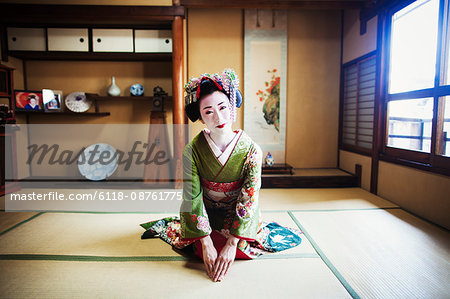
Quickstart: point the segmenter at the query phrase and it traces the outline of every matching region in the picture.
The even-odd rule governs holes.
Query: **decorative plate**
[[[66,97],[65,102],[66,107],[71,111],[76,112],[84,112],[88,110],[91,106],[92,105],[92,101],[88,100],[84,92],[73,92]]]
[[[144,93],[144,89],[143,85],[139,84],[133,84],[130,89],[130,91],[131,95],[136,96],[142,96]]]
[[[105,179],[113,174],[117,168],[118,164],[118,158],[116,154],[116,150],[111,145],[103,143],[97,143],[89,146],[83,151],[83,155],[80,155],[78,162],[78,168],[80,173],[86,178],[90,180],[97,181]]]

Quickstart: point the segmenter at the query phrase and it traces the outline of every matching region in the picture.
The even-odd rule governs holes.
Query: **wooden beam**
[[[8,56],[7,37],[7,33],[6,26],[2,24],[0,26],[0,37],[1,55],[1,60],[8,62]]]
[[[181,16],[175,16],[172,25],[172,38],[173,42],[172,59],[173,97],[173,113],[174,135],[174,161],[175,169],[174,173],[175,177],[175,189],[182,189],[183,168],[182,170],[182,153],[184,148],[185,132],[184,128],[185,126],[185,122],[183,88],[183,64],[184,60],[183,41],[183,20]]]
[[[29,25],[72,24],[87,26],[97,24],[101,25],[112,24],[136,25],[143,24],[148,25],[160,23],[170,24],[175,16],[184,17],[184,6],[118,6],[96,5],[44,5],[22,4],[0,4],[0,23]]]
[[[382,11],[378,17],[377,39],[376,78],[374,110],[373,139],[371,166],[371,173],[370,192],[376,195],[378,194],[378,185],[379,163],[380,154],[382,153],[384,145],[385,139],[383,135],[385,131],[385,126],[383,123],[384,118],[383,109],[385,103],[386,93],[385,78],[387,70],[386,59],[386,53],[387,47],[385,37],[388,29],[387,27],[386,12]]]
[[[355,175],[357,178],[357,183],[358,187],[361,187],[362,179],[362,165],[358,164],[355,164]]]
[[[395,6],[405,6],[415,1],[416,0],[375,0],[373,1],[366,1],[366,5],[361,8],[360,15],[360,33],[361,35],[365,33],[367,28],[367,22],[374,17],[379,14],[380,11],[384,10],[388,10]]]
[[[172,61],[172,53],[137,53],[129,52],[131,53],[115,52],[80,52],[58,51],[45,52],[35,51],[9,51],[10,56],[26,60],[67,60],[98,61]]]
[[[366,0],[327,0],[319,1],[297,0],[248,0],[244,1],[238,0],[229,0],[225,1],[217,0],[180,0],[180,4],[188,8],[249,8],[270,9],[335,9],[339,10],[344,9],[361,9],[370,1]]]
[[[175,17],[173,22],[172,33],[173,38],[172,63],[173,71],[172,75],[173,81],[173,86],[174,124],[184,124],[185,122],[183,98],[183,21],[181,17]]]

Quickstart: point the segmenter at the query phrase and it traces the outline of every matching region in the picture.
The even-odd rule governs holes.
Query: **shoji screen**
[[[344,66],[344,80],[343,84],[344,92],[344,98],[342,132],[342,144],[353,146],[360,148],[368,149],[372,148],[373,129],[374,113],[375,85],[376,63],[375,55],[364,59]]]

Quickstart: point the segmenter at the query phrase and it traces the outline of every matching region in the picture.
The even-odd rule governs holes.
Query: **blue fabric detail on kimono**
[[[287,228],[289,227],[284,227],[275,222],[270,222],[272,223],[267,224],[265,228],[270,232],[267,235],[264,239],[262,245],[264,249],[268,251],[275,252],[282,251],[296,246],[300,244],[302,240],[300,236],[301,232],[295,229]]]

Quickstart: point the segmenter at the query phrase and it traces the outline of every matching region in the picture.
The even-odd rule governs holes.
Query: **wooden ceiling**
[[[118,6],[96,5],[50,5],[28,4],[6,4],[0,3],[0,24],[5,23],[9,26],[17,24],[23,25],[30,24],[37,24],[56,25],[60,24],[69,25],[109,25],[113,24],[118,25],[133,25],[137,26],[142,25],[148,26],[153,24],[160,27],[165,25],[170,27],[175,16],[185,17],[185,8],[181,6]]]
[[[181,5],[185,6],[187,8],[248,8],[271,9],[345,9],[360,9],[374,4],[377,0],[301,0],[224,0],[179,0]]]

